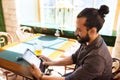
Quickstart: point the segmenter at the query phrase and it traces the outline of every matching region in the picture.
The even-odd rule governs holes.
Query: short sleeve
[[[65,80],[92,80],[96,77],[101,75],[105,68],[105,60],[100,56],[88,56],[90,57],[86,57],[86,59],[85,59],[83,64],[76,69],[73,73],[65,77]]]
[[[75,64],[77,60],[77,57],[79,53],[79,49],[73,54],[72,55],[73,64]]]

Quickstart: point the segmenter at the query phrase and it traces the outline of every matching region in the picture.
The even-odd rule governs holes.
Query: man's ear
[[[97,33],[97,29],[94,27],[89,30],[90,32],[90,34],[94,34]]]

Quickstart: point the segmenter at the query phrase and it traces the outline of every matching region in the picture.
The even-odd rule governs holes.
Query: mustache
[[[90,39],[88,34],[84,37],[79,36],[81,35],[76,35],[76,37],[79,43],[85,43],[89,41]]]
[[[78,35],[76,35],[77,39],[81,39],[82,38]]]

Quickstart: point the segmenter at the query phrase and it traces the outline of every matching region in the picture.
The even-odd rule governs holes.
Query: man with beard
[[[38,79],[36,80],[111,80],[112,74],[112,59],[110,54],[104,41],[100,35],[98,33],[99,31],[102,27],[105,20],[104,21],[105,14],[108,14],[109,12],[109,8],[105,5],[103,5],[99,8],[101,9],[90,8],[86,8],[79,13],[77,17],[76,24],[76,28],[75,35],[76,35],[79,42],[81,44],[79,49],[73,54],[70,56],[68,56],[63,59],[58,61],[54,61],[50,59],[49,58],[42,55],[39,57],[44,61],[43,63],[44,65],[57,66],[63,66],[73,64],[75,64],[75,68],[73,72],[65,75],[61,77],[53,76],[51,76],[43,75],[41,71],[39,70],[32,64],[30,69],[32,74]]]

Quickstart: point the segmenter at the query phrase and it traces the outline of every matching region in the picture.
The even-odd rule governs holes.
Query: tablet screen
[[[29,64],[33,64],[37,66],[39,69],[41,61],[37,56],[36,58],[36,55],[29,49],[27,49],[23,55],[23,59],[29,63]]]

